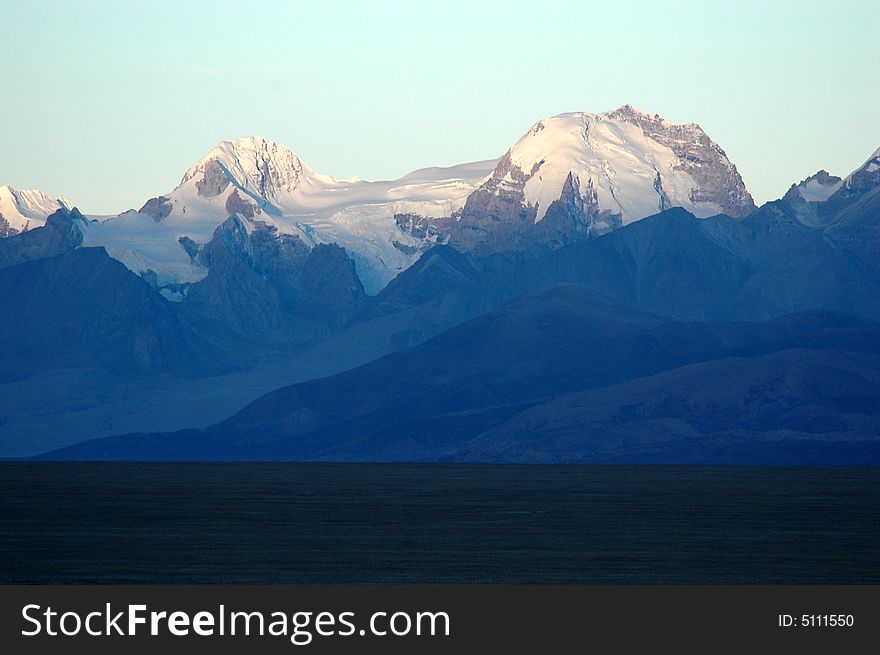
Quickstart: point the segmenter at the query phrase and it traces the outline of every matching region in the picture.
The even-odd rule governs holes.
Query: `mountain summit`
[[[249,195],[259,197],[271,202],[289,198],[302,183],[331,183],[337,181],[330,177],[317,175],[305,165],[290,148],[257,136],[221,142],[184,175],[180,185],[184,185],[191,179],[198,178],[200,194],[207,196],[232,182]]]
[[[214,239],[216,230],[234,215],[247,234],[259,229],[263,237],[293,238],[309,249],[325,243],[341,246],[354,260],[360,280],[369,293],[375,293],[438,241],[439,234],[413,234],[400,228],[397,216],[417,216],[440,220],[453,215],[493,168],[496,160],[415,171],[398,180],[372,182],[359,179],[339,179],[313,171],[288,147],[262,137],[252,136],[219,143],[185,173],[179,185],[171,191],[148,200],[139,210],[126,212],[110,220],[89,223],[85,235],[86,246],[104,246],[112,256],[140,275],[147,275],[161,287],[196,283],[207,275],[206,265],[195,253]]]
[[[36,189],[24,190],[19,190],[4,184],[0,189],[0,237],[10,236],[26,230],[44,225],[48,217],[60,208],[70,209],[71,204],[66,198],[53,198]]]
[[[539,240],[557,246],[585,236],[601,234],[673,207],[682,207],[699,218],[722,214],[741,219],[755,210],[755,205],[736,168],[724,151],[696,124],[675,125],[662,118],[625,105],[615,110],[599,114],[580,112],[563,114],[538,121],[502,158],[492,174],[471,197],[452,236],[452,242],[461,248],[483,250],[517,249]]]

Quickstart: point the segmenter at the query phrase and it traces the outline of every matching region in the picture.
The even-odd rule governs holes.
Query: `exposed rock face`
[[[797,184],[793,184],[783,198],[790,202],[811,203],[822,202],[827,199],[839,189],[843,181],[840,177],[831,175],[826,170],[820,170],[815,174],[803,180]]]
[[[558,248],[581,238],[585,238],[590,235],[596,220],[601,216],[593,189],[589,187],[582,193],[577,178],[569,173],[559,199],[550,205],[543,219],[522,235],[530,241],[540,243],[551,248]],[[603,227],[600,231],[610,231]],[[528,234],[534,230],[535,234]]]
[[[172,210],[172,205],[169,199],[163,196],[158,196],[147,201],[139,211],[139,213],[145,214],[153,218],[154,222],[160,222],[170,214]]]
[[[307,255],[310,249],[299,237],[285,234],[278,234],[274,227],[248,222],[236,216],[231,216],[220,226],[215,231],[213,240],[202,247],[198,255],[199,263],[205,266],[210,267],[230,254],[240,258],[261,274],[268,274],[270,263],[280,258],[289,262],[297,262]]]
[[[216,159],[205,161],[203,175],[197,182],[197,189],[200,196],[207,197],[215,197],[224,191],[230,183],[228,177],[222,167]]]
[[[537,213],[536,208],[525,203],[523,190],[527,181],[539,170],[541,163],[536,163],[530,172],[525,172],[513,164],[509,152],[501,159],[489,180],[468,197],[460,217],[450,228],[449,243],[459,249],[480,254],[493,251],[514,249],[519,241],[519,233],[535,223]]]
[[[682,161],[678,168],[691,175],[699,186],[692,194],[692,201],[697,202],[707,201],[717,203],[726,215],[736,218],[747,216],[755,210],[756,206],[735,166],[728,159],[724,150],[717,144],[695,123],[678,125],[668,122],[656,114],[652,116],[635,109],[628,104],[608,114],[609,118],[638,125],[648,137],[670,148]],[[662,211],[670,207],[665,206],[658,209]]]
[[[408,255],[413,255],[427,248],[421,248],[417,246],[412,246],[401,243],[400,241],[394,240],[393,243],[394,247],[401,252]]]
[[[11,236],[18,234],[18,231],[11,227],[7,220],[3,216],[0,212],[0,238]]]
[[[274,200],[283,193],[292,191],[297,185],[298,180],[303,176],[303,167],[301,161],[287,148],[260,138],[251,145],[252,156],[251,167],[248,171],[255,188],[260,196],[270,201]]]
[[[236,213],[246,218],[252,218],[261,211],[254,203],[244,199],[240,196],[237,188],[228,196],[225,206],[227,212],[231,215]]]
[[[345,250],[335,245],[321,245],[311,248],[298,236],[279,233],[275,227],[233,215],[217,229],[211,241],[196,252],[195,259],[210,270],[208,276],[189,289],[184,302],[201,318],[230,326],[244,336],[293,340],[314,338],[330,327],[342,325],[360,307],[366,296],[351,260]]]
[[[188,236],[183,236],[178,239],[178,242],[190,257],[191,261],[196,261],[200,251],[200,245]]]
[[[654,183],[654,188],[660,199],[658,208],[660,212],[671,208],[673,205],[663,188],[662,178],[659,172],[657,172]]]
[[[819,184],[823,186],[833,186],[842,182],[842,178],[830,174],[827,170],[822,169],[812,176],[803,181],[807,183],[814,180]]]
[[[447,237],[445,231],[443,224],[446,220],[427,217],[418,214],[408,213],[399,213],[394,215],[395,222],[401,230],[417,239],[427,241],[431,246],[442,241]]]
[[[577,178],[571,172],[567,177],[559,198],[550,205],[542,219],[536,222],[537,208],[525,202],[523,191],[524,184],[540,172],[540,161],[527,174],[511,163],[509,153],[502,160],[491,179],[468,198],[460,217],[453,224],[447,222],[440,227],[449,226],[449,243],[455,247],[481,255],[493,252],[518,250],[529,251],[557,248],[576,240],[606,233],[622,225],[620,215],[600,208],[592,179],[583,189]]]

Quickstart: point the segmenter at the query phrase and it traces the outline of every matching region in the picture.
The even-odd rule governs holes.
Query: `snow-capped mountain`
[[[567,113],[539,121],[507,152],[486,182],[469,198],[450,240],[461,248],[482,250],[519,249],[537,241],[555,247],[585,236],[601,234],[672,207],[681,207],[702,218],[723,213],[738,218],[750,214],[756,207],[737,170],[724,151],[696,124],[677,125],[627,105],[603,114]]]
[[[700,217],[724,213],[738,218],[754,211],[754,204],[737,171],[722,149],[695,124],[677,125],[627,106],[603,114],[571,113],[538,121],[502,158],[451,167],[420,169],[398,180],[371,182],[357,178],[340,179],[315,172],[287,147],[258,136],[219,143],[185,173],[178,187],[112,219],[87,221],[83,226],[84,246],[104,246],[110,255],[164,290],[168,298],[181,299],[186,287],[208,276],[207,260],[198,253],[214,238],[224,238],[219,228],[233,215],[247,234],[260,229],[262,240],[271,235],[299,240],[306,249],[322,244],[337,244],[346,250],[368,295],[376,293],[434,244],[447,241],[464,250],[510,250],[551,247],[605,232],[672,207],[682,207]]]
[[[139,211],[129,211],[111,220],[87,224],[85,231],[85,245],[104,245],[110,254],[138,273],[154,272],[160,285],[196,282],[207,274],[206,268],[192,256],[192,246],[185,248],[182,243],[202,245],[210,241],[218,227],[233,213],[241,217],[251,229],[260,228],[298,237],[310,248],[321,243],[341,245],[352,256],[365,289],[373,294],[414,261],[424,249],[436,242],[436,236],[419,237],[399,228],[394,216],[413,214],[424,217],[450,217],[495,166],[495,160],[444,168],[421,169],[395,181],[370,182],[359,179],[339,179],[314,172],[287,147],[259,137],[249,137],[219,144],[185,173],[179,186],[171,192],[149,200]]]
[[[70,208],[71,204],[65,197],[53,198],[36,189],[20,190],[5,185],[0,187],[0,237],[10,236],[32,228],[44,225],[47,217],[55,212],[61,207]]]

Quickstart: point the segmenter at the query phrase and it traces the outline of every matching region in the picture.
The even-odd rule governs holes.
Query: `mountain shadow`
[[[812,461],[813,455],[791,447],[790,440],[821,441],[826,456],[839,446],[842,460],[873,461],[880,432],[880,391],[875,374],[880,353],[880,325],[868,320],[823,311],[760,323],[671,322],[617,305],[606,298],[578,288],[561,287],[523,298],[450,330],[420,345],[335,376],[287,387],[264,396],[224,422],[206,430],[154,435],[126,435],[83,443],[48,455],[60,459],[201,459],[405,461],[712,461],[713,440],[700,450],[681,445],[704,434],[731,439],[730,461]],[[578,394],[603,394],[584,404],[590,411],[547,411],[557,421],[571,416],[570,434],[556,430],[548,419],[520,433],[513,427]],[[609,421],[645,441],[641,448],[616,448],[601,440],[619,437],[620,431],[608,430]],[[824,430],[810,417],[838,415]],[[703,392],[698,401],[687,402],[687,388]],[[662,393],[664,375],[671,376],[670,391]],[[661,427],[670,423],[684,427],[677,432]],[[628,402],[637,390],[642,400]]]

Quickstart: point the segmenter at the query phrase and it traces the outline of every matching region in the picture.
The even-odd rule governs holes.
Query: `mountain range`
[[[0,304],[7,319],[0,329],[0,455],[84,459],[292,459],[413,461],[843,463],[880,463],[880,372],[877,347],[880,316],[880,150],[843,179],[822,171],[794,185],[778,200],[756,207],[734,164],[697,124],[676,125],[627,105],[607,113],[567,113],[538,122],[498,160],[416,171],[396,181],[341,180],[313,172],[288,148],[257,137],[221,143],[185,173],[179,186],[113,218],[86,217],[67,202],[0,188],[7,237],[0,240]]]
[[[137,211],[131,210],[109,219],[87,220],[80,225],[86,247],[102,246],[137,275],[146,276],[168,299],[177,300],[209,270],[196,250],[207,245],[230,216],[235,216],[249,234],[254,231],[287,236],[308,248],[331,243],[342,246],[354,262],[366,293],[375,294],[431,246],[450,241],[467,249],[504,250],[516,241],[557,246],[586,234],[599,234],[677,205],[701,217],[724,213],[737,217],[750,213],[755,206],[736,169],[723,151],[696,125],[674,125],[628,106],[601,114],[565,114],[538,122],[500,159],[449,167],[423,169],[391,182],[369,182],[359,179],[338,179],[312,171],[289,148],[256,136],[220,143],[185,173],[177,188],[148,200]],[[43,199],[43,212],[53,213],[46,198],[37,192],[28,192]]]

